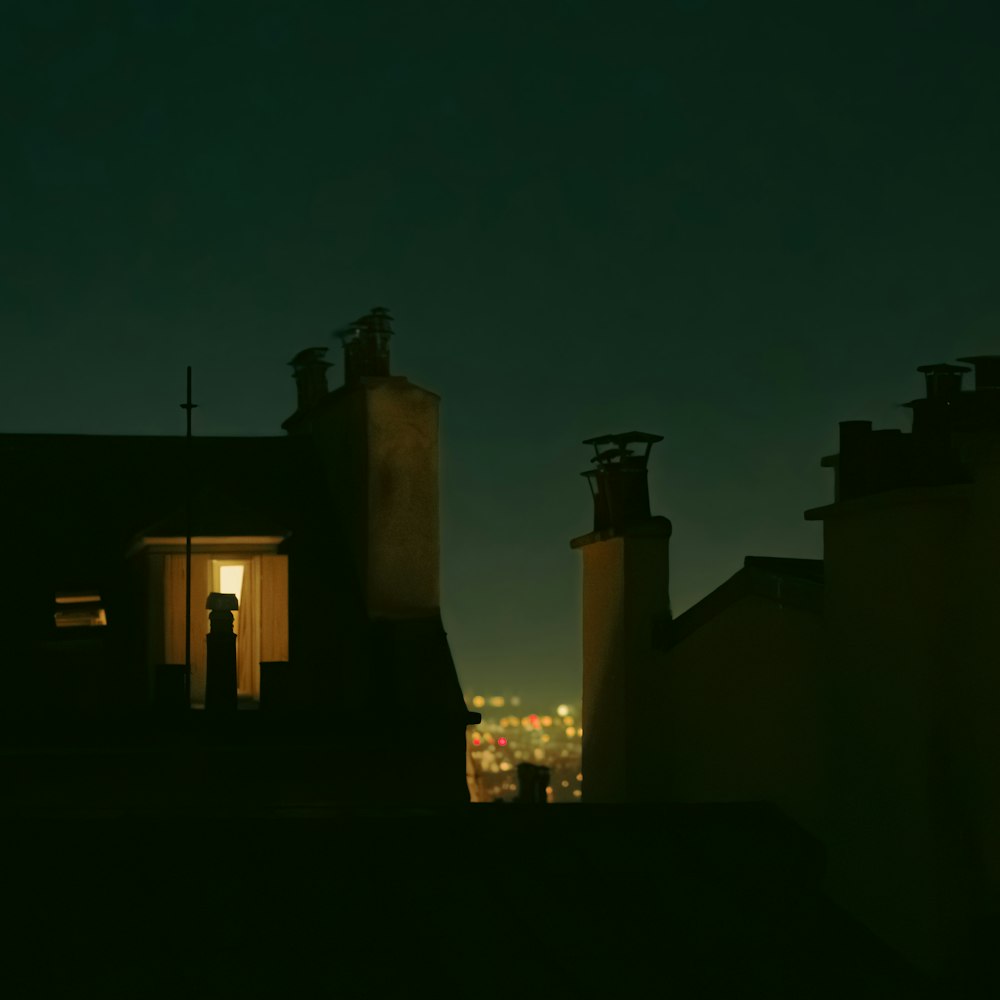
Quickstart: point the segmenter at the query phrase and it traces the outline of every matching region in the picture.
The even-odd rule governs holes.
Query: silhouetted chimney
[[[393,332],[390,325],[392,318],[386,308],[374,307],[368,315],[362,317],[337,334],[343,341],[345,368],[345,385],[356,385],[361,377],[386,377],[390,375],[390,357],[389,340]]]
[[[597,467],[581,474],[588,480],[594,500],[594,531],[613,529],[619,530],[650,518],[647,465],[652,444],[662,440],[662,436],[633,431],[623,434],[598,436],[582,443],[594,445],[595,455],[590,461]],[[636,454],[628,445],[646,445],[643,454]],[[601,445],[608,445],[602,452]]]
[[[858,420],[839,421],[840,447],[842,451],[864,437],[872,431],[872,421]]]
[[[594,498],[594,531],[570,541],[571,547],[583,550],[583,770],[588,776],[584,794],[588,802],[624,802],[642,798],[644,761],[650,759],[642,742],[655,727],[650,725],[647,674],[655,636],[670,616],[669,589],[669,542],[673,527],[667,517],[651,516],[646,467],[652,444],[663,439],[659,435],[633,432],[587,439],[595,448],[594,468],[585,473]],[[639,454],[629,446],[645,446]]]
[[[975,369],[975,387],[976,391],[984,389],[1000,389],[1000,355],[982,355],[960,358],[959,360],[973,365]]]
[[[971,369],[967,367],[941,363],[919,366],[917,370],[925,375],[926,381],[926,399],[942,401],[953,399],[961,392],[963,375]]]
[[[298,412],[303,413],[311,409],[328,395],[329,389],[327,384],[326,369],[333,365],[323,359],[328,349],[324,347],[314,347],[301,350],[289,363],[293,368],[293,376],[296,382]]]

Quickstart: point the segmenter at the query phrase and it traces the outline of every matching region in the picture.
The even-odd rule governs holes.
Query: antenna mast
[[[190,708],[191,690],[191,557],[192,529],[191,470],[192,410],[197,407],[192,401],[192,367],[187,365],[186,374],[186,402],[179,405],[186,410],[186,428],[185,463],[187,472],[186,481],[185,509],[186,519],[185,555],[185,704]]]

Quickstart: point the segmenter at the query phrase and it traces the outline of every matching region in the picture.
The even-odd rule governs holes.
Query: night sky
[[[581,686],[580,557],[567,543],[592,527],[584,437],[636,429],[665,435],[650,459],[652,510],[673,520],[671,597],[676,615],[738,570],[746,554],[819,558],[822,528],[801,513],[832,499],[832,474],[818,460],[836,449],[838,420],[871,418],[877,427],[910,427],[902,403],[923,393],[916,365],[1000,351],[1000,76],[994,3],[793,4],[701,2],[368,3],[74,2],[7,0],[0,7],[0,331],[0,432],[183,434],[184,366],[193,365],[198,435],[272,435],[295,407],[289,359],[301,348],[337,344],[329,332],[380,304],[394,313],[393,370],[442,395],[442,611],[466,692],[520,694],[526,703],[576,701]],[[239,471],[249,489],[267,469]]]

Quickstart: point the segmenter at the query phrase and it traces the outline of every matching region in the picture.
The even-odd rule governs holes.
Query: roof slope
[[[317,513],[317,505],[330,494],[308,440],[285,437],[245,438],[191,438],[190,451],[184,437],[0,434],[0,459],[7,484],[0,501],[4,528],[14,543],[28,544],[55,569],[68,576],[121,558],[136,533],[184,534],[186,496],[192,491],[193,534],[281,534]]]
[[[735,602],[751,594],[767,598],[783,606],[787,605],[818,613],[822,606],[824,568],[822,560],[756,556],[746,556],[744,566],[728,580],[675,619],[659,621],[654,632],[654,647],[661,649],[669,649],[706,624]]]

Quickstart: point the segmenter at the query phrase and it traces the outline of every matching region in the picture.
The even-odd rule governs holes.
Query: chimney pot
[[[926,398],[933,400],[944,400],[952,398],[961,392],[963,375],[971,369],[967,367],[941,363],[919,366],[917,370],[925,375],[926,381]]]
[[[298,412],[304,412],[312,408],[326,396],[329,392],[325,370],[333,365],[323,360],[328,349],[324,347],[314,347],[301,350],[288,364],[293,367],[293,377],[296,381]]]
[[[611,434],[588,439],[582,443],[594,445],[595,454],[591,461],[595,468],[582,473],[588,480],[594,500],[594,531],[619,530],[651,518],[648,490],[647,465],[652,444],[662,440],[662,436],[634,431],[621,434]],[[645,445],[644,453],[636,454],[628,445]],[[601,445],[609,446],[602,452]]]
[[[394,334],[391,325],[392,317],[385,307],[374,307],[370,312],[336,333],[343,343],[345,366],[345,385],[355,385],[361,377],[386,377],[390,375],[390,359],[389,338]]]
[[[1000,355],[982,355],[960,358],[959,360],[973,365],[975,369],[975,390],[992,389],[1000,388]]]

